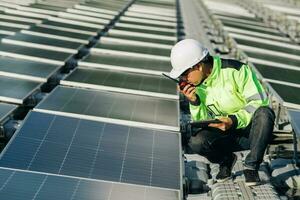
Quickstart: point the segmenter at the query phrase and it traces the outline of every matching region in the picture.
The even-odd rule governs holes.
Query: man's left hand
[[[223,123],[211,123],[207,126],[217,128],[223,131],[225,131],[229,129],[230,129],[231,125],[232,127],[233,121],[230,119],[232,118],[226,117],[221,117],[223,118],[218,118],[218,120],[219,120]]]

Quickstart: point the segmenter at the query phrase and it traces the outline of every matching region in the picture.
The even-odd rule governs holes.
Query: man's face
[[[202,81],[204,78],[204,74],[202,69],[204,69],[198,65],[194,67],[189,69],[186,71],[181,75],[181,79],[195,86],[199,85]]]

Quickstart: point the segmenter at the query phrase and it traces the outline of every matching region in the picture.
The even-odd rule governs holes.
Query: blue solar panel
[[[74,177],[70,177],[25,171],[18,171],[11,169],[6,169],[0,168],[0,199],[11,200],[52,200],[54,199],[63,200],[115,200],[119,199],[126,200],[141,200],[145,199],[150,200],[170,200],[179,199],[179,192],[174,190],[166,190],[147,187],[130,185],[108,182],[89,180]]]
[[[0,166],[4,167],[35,171],[89,178],[159,187],[175,189],[180,189],[180,139],[180,135],[172,132],[131,127],[119,125],[65,117],[36,112],[31,112],[18,132],[7,146],[2,155],[0,161]]]
[[[69,113],[80,115],[80,117],[90,119],[92,116],[96,120],[107,121],[111,122],[111,119],[116,119],[123,122],[123,124],[134,124],[138,126],[154,128],[179,131],[179,109],[178,100],[172,99],[168,99],[130,94],[126,94],[92,90],[73,88],[59,86],[34,109],[38,110],[42,110],[45,112],[58,111],[62,114]]]

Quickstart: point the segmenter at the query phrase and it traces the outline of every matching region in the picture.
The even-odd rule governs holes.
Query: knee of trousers
[[[261,106],[263,107],[259,107],[255,112],[253,118],[264,121],[269,122],[274,122],[275,118],[275,114],[273,110],[270,108],[266,106]]]
[[[191,137],[188,144],[191,150],[195,153],[197,153],[201,155],[205,155],[210,152],[210,145],[208,133],[210,132],[205,131],[201,131],[196,135]]]

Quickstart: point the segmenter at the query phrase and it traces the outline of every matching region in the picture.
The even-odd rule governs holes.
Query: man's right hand
[[[185,95],[187,99],[191,102],[195,102],[197,100],[196,91],[196,87],[192,86],[194,85],[188,84],[182,89],[184,90],[180,90],[180,88],[178,85],[177,88],[181,93]]]

